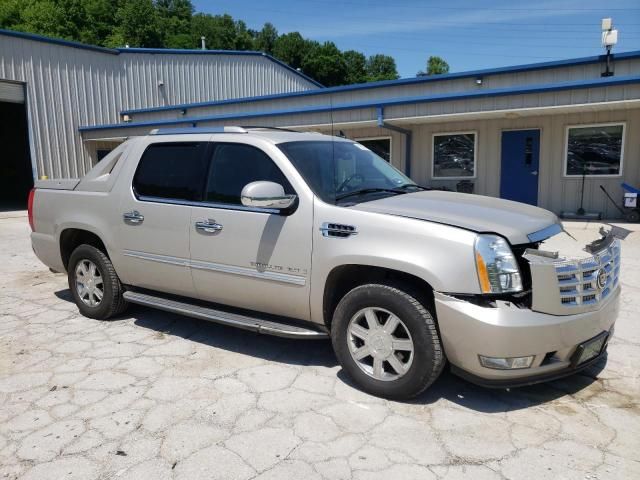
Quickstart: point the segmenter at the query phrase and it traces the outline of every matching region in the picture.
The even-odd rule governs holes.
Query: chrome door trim
[[[123,250],[123,255],[129,257],[135,258],[162,263],[181,266],[188,267],[190,262],[188,259],[178,257],[168,256],[137,251],[127,250]]]
[[[257,213],[281,214],[280,209],[253,207],[249,207],[242,205],[218,203],[214,202],[196,201],[182,200],[168,199],[159,197],[141,196],[136,195],[136,197],[139,201],[155,203],[160,203],[195,207],[214,208],[227,210],[242,211]]]
[[[235,275],[250,277],[265,280],[301,286],[306,285],[306,278],[302,276],[268,271],[261,272],[252,268],[243,267],[200,261],[192,261],[188,259],[182,258],[129,250],[123,250],[123,255],[129,257],[150,261],[193,268],[195,269],[213,271]]]
[[[267,271],[261,272],[252,268],[243,267],[200,261],[191,261],[191,267],[196,269],[212,271],[250,277],[265,280],[274,281],[302,286],[306,285],[306,278],[301,276],[283,273]]]

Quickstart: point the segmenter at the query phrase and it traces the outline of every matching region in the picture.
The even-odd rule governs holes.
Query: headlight
[[[492,293],[494,294],[523,291],[522,280],[517,261],[510,248],[506,240],[499,236],[487,234],[478,236],[475,243],[475,254],[477,273],[482,293]]]

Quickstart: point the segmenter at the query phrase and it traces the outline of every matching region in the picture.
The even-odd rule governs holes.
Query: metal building
[[[84,140],[144,134],[160,126],[253,124],[340,133],[362,142],[378,152],[423,185],[458,189],[530,203],[558,212],[577,211],[579,207],[611,217],[620,216],[598,187],[603,184],[619,202],[622,196],[621,182],[640,186],[640,51],[615,54],[613,61],[614,75],[604,76],[605,58],[601,56],[467,72],[244,98],[121,110],[130,121],[107,125],[85,124],[80,129]]]
[[[114,139],[106,138],[98,142],[83,141],[78,130],[81,125],[109,124],[121,121],[120,111],[172,104],[222,100],[319,89],[318,83],[270,56],[259,52],[235,51],[144,49],[135,48],[109,49],[0,29],[0,137],[3,147],[0,157],[0,200],[24,199],[34,177],[47,176],[51,178],[79,177],[85,174],[95,161],[114,146]]]

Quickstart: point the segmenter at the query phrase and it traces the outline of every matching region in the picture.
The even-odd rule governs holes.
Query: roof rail
[[[150,135],[162,135],[185,134],[196,134],[219,133],[248,133],[245,128],[237,126],[225,126],[221,127],[195,127],[173,128],[164,128],[154,129],[150,131]]]
[[[299,131],[287,128],[280,127],[266,126],[256,126],[252,125],[248,126],[244,125],[240,128],[243,128],[247,130],[272,130],[286,132],[300,133]]]

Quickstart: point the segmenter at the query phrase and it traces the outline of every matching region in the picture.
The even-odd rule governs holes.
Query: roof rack
[[[243,128],[247,130],[272,130],[286,132],[300,133],[299,131],[287,128],[280,127],[266,126],[247,126],[243,125],[243,126],[239,128]]]
[[[249,133],[245,128],[237,126],[225,126],[223,127],[195,127],[173,128],[164,128],[154,129],[150,131],[150,135],[162,135],[185,134],[196,134],[219,133]]]

